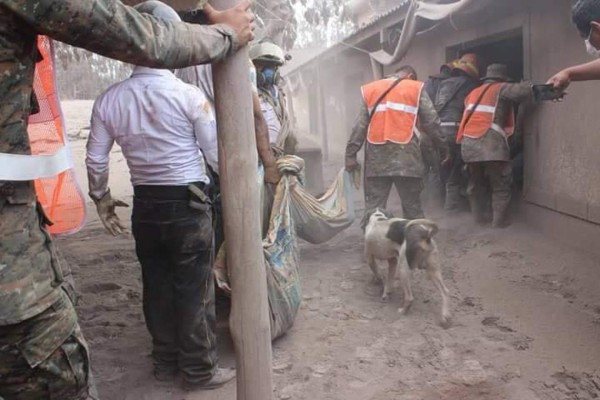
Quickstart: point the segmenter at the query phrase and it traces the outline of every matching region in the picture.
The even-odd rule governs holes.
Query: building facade
[[[531,221],[547,231],[572,238],[574,242],[592,248],[600,231],[600,133],[596,132],[597,103],[594,96],[600,91],[600,83],[590,82],[572,84],[564,102],[540,104],[521,109],[525,149],[524,208]],[[437,23],[423,20],[419,22],[421,33],[414,39],[406,56],[397,64],[384,67],[384,74],[391,73],[402,64],[410,64],[415,67],[421,80],[437,73],[440,65],[466,52],[476,52],[488,63],[500,62],[507,64],[512,79],[543,83],[558,70],[573,64],[589,61],[584,45],[570,19],[571,2],[566,0],[476,0],[458,14]],[[326,157],[341,157],[360,103],[360,86],[374,79],[377,68],[373,67],[368,53],[381,49],[391,52],[400,35],[408,7],[407,2],[400,2],[398,6],[368,23],[343,42],[331,47],[312,59],[287,71],[287,77],[291,84],[295,110],[301,133],[320,143]]]

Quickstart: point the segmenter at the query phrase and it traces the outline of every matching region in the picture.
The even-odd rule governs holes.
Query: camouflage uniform
[[[418,135],[414,135],[408,144],[400,144],[389,142],[382,144],[372,144],[367,142],[365,152],[364,171],[365,215],[362,222],[363,229],[366,224],[367,216],[377,208],[386,208],[391,187],[393,183],[402,201],[403,216],[409,219],[422,218],[424,214],[421,205],[420,195],[423,188],[423,179],[425,171]],[[439,146],[447,147],[440,130],[440,121],[432,102],[427,93],[423,91],[419,100],[418,123],[424,133]],[[346,157],[354,159],[366,140],[369,123],[369,110],[363,99],[360,111],[354,125],[353,131],[346,148]]]
[[[447,210],[455,210],[461,208],[461,204],[465,202],[462,196],[467,184],[467,179],[463,171],[464,164],[461,158],[460,145],[456,143],[456,139],[460,122],[464,111],[464,102],[469,93],[478,86],[478,83],[468,76],[462,74],[442,81],[434,99],[435,107],[441,120],[442,130],[448,143],[452,162],[448,165],[443,167],[441,173],[441,180],[446,190],[444,208]]]
[[[478,139],[464,137],[462,141],[462,157],[469,170],[469,182],[467,191],[471,205],[471,210],[477,222],[483,222],[489,195],[487,187],[491,188],[491,200],[493,215],[493,225],[497,227],[503,226],[506,222],[506,214],[511,198],[511,188],[513,178],[509,144],[505,134],[490,128],[485,135]],[[500,90],[500,97],[493,122],[502,126],[513,106],[517,103],[532,101],[533,97],[532,85],[528,82],[507,84]]]
[[[441,160],[445,155],[440,154],[440,150],[427,135],[422,135],[420,145],[422,152],[425,169],[425,175],[424,179],[425,187],[425,193],[429,193],[429,196],[438,203],[443,202],[445,192],[440,175],[441,171]],[[436,98],[439,88],[443,81],[451,77],[451,69],[443,69],[440,74],[430,77],[425,81],[423,89],[433,101]]]
[[[55,399],[66,400],[91,396],[88,389],[90,374],[86,345],[78,326],[74,308],[63,287],[64,276],[52,240],[45,228],[46,221],[38,211],[33,182],[0,182],[0,305],[0,399]],[[27,120],[34,103],[32,95],[33,73],[39,54],[36,45],[37,34],[42,34],[128,63],[163,68],[178,68],[224,58],[239,46],[234,32],[226,26],[206,27],[164,22],[141,15],[115,0],[0,0],[0,152],[15,154],[31,154],[27,131]]]

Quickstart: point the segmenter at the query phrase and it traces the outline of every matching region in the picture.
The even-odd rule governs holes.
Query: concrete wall
[[[531,204],[577,219],[600,224],[600,132],[596,132],[599,125],[597,93],[600,93],[600,83],[573,83],[565,101],[561,103],[547,103],[529,108],[525,131],[525,199]],[[570,20],[570,2],[563,0],[503,0],[489,3],[482,12],[458,18],[416,38],[409,52],[401,64],[412,64],[417,70],[421,79],[438,72],[439,65],[446,61],[449,48],[460,48],[461,44],[477,45],[493,36],[498,36],[510,31],[520,31],[523,36],[524,77],[536,83],[544,83],[552,74],[569,65],[589,61],[583,42]],[[348,112],[355,108],[353,93],[359,96],[359,86],[373,78],[369,58],[355,50],[348,49],[334,59],[329,59],[321,81],[327,89],[326,105],[337,105],[326,110],[327,141],[330,154],[340,154],[351,129],[348,125]],[[553,213],[528,213],[537,217],[543,214],[546,220]],[[398,65],[387,67],[385,73],[393,71]],[[559,226],[561,222],[558,218],[555,225]]]
[[[528,190],[526,196],[529,201],[575,217],[600,223],[600,158],[599,105],[597,96],[600,91],[600,84],[590,82],[571,85],[566,101],[560,104],[549,104],[537,109],[530,123],[531,134],[527,137],[526,146],[527,168],[526,181]],[[542,81],[564,66],[589,61],[589,56],[585,53],[583,41],[569,19],[570,15],[568,2],[536,0],[532,4],[540,11],[531,12],[531,73],[534,80]]]
[[[328,156],[336,158],[344,154],[346,142],[351,133],[352,127],[361,103],[361,95],[360,86],[372,80],[370,60],[366,54],[350,49],[322,64],[321,75],[321,89],[325,108],[324,117]]]
[[[572,85],[566,100],[562,103],[547,103],[530,108],[525,131],[526,163],[525,197],[527,201],[583,220],[600,223],[600,132],[596,133],[598,109],[597,94],[600,90],[600,83],[585,83]],[[475,18],[463,18],[455,23],[458,29],[446,26],[417,38],[403,63],[412,63],[423,77],[433,72],[446,58],[445,49],[461,43],[466,43],[516,29],[522,29],[524,44],[524,76],[536,83],[544,83],[552,74],[569,65],[589,61],[583,42],[570,20],[570,2],[558,0],[539,0],[519,1],[507,0],[485,15]],[[473,25],[473,19],[481,22]]]

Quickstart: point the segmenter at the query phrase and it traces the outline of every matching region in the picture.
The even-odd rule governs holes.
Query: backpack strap
[[[372,120],[373,116],[376,111],[377,107],[381,104],[382,100],[403,80],[406,78],[402,77],[401,78],[397,78],[383,94],[378,98],[373,107],[369,115],[369,122]]]
[[[491,83],[487,85],[487,86],[482,92],[473,106],[473,107],[470,111],[469,109],[469,114],[465,117],[464,126],[466,126],[470,120],[479,104],[480,104],[483,98],[489,89],[494,85],[499,84],[497,83]]]

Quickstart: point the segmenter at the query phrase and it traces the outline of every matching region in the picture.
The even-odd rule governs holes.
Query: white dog
[[[439,229],[433,221],[425,219],[409,220],[388,217],[384,211],[377,209],[370,217],[365,233],[365,250],[368,263],[374,274],[375,280],[382,281],[377,264],[377,260],[386,260],[388,264],[388,275],[384,282],[382,300],[386,302],[393,286],[397,268],[399,267],[401,283],[404,296],[403,306],[398,311],[403,314],[408,313],[413,301],[413,297],[410,280],[411,271],[415,269],[425,269],[429,277],[441,294],[442,300],[441,321],[442,325],[447,325],[450,319],[449,302],[449,291],[443,281],[437,246],[433,238]]]

